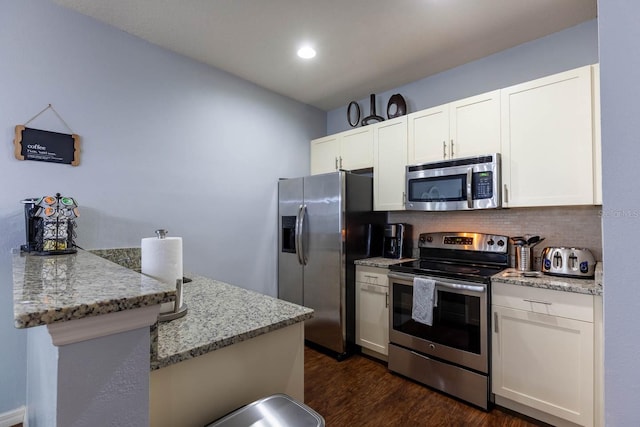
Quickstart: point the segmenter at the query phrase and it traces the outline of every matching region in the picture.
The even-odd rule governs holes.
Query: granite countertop
[[[25,328],[158,304],[175,300],[175,287],[139,273],[140,248],[115,249],[86,251],[81,250],[71,255],[41,256],[25,254],[13,254],[14,316],[16,328]],[[183,285],[183,300],[188,308],[184,317],[168,322],[157,323],[151,327],[151,370],[161,368],[312,318],[313,313],[311,309],[218,281],[191,274],[192,281]]]
[[[19,253],[13,255],[14,311],[14,323],[17,328],[25,328],[94,316],[168,302],[175,300],[175,287],[166,284],[123,267],[86,251],[78,250],[77,254],[45,256]]]
[[[536,271],[538,277],[526,277],[519,271],[513,268],[507,269],[491,277],[492,283],[504,283],[522,286],[532,287],[584,294],[598,295],[602,295],[603,291],[602,282],[602,266],[600,262],[596,264],[595,279],[585,279],[555,276],[544,274]]]
[[[192,281],[183,285],[183,300],[187,306],[187,315],[173,321],[158,323],[157,328],[157,355],[153,355],[155,338],[152,329],[152,352],[151,369],[157,369],[195,357],[311,318],[314,313],[311,309],[225,283],[196,275],[186,274]]]
[[[383,268],[387,268],[392,265],[415,260],[412,258],[407,258],[395,259],[379,257],[374,257],[372,258],[367,258],[354,261],[354,264],[366,266]]]

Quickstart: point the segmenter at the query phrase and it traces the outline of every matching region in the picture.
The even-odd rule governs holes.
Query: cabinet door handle
[[[338,170],[338,158],[336,155],[335,160],[335,170]]]
[[[498,321],[498,313],[496,312],[494,312],[494,332],[497,334],[499,332]]]
[[[507,184],[505,184],[503,185],[504,191],[504,202],[507,203],[509,202],[509,196]]]
[[[344,168],[343,167],[343,160],[341,156],[340,157],[340,169]]]
[[[443,140],[443,159],[446,159],[447,155],[447,152],[446,141]]]
[[[406,203],[406,192],[403,192],[402,195],[402,204],[405,205]]]
[[[450,141],[450,158],[454,158],[454,143],[452,138]]]
[[[389,294],[387,291],[385,294],[385,308],[388,308],[389,306]]]
[[[552,305],[552,303],[550,302],[537,300],[529,299],[523,299],[523,301],[531,303],[536,303],[546,305]]]

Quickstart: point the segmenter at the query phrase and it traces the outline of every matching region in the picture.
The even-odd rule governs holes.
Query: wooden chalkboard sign
[[[23,125],[19,125],[15,128],[14,151],[15,157],[19,160],[29,160],[69,164],[73,166],[78,166],[80,162],[79,155],[80,137],[75,134],[66,134],[36,129],[28,128]]]

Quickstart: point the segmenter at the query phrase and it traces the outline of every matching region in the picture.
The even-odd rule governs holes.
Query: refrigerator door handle
[[[303,265],[307,265],[308,260],[306,256],[306,252],[305,247],[306,242],[304,240],[304,226],[305,218],[307,214],[307,206],[306,204],[301,207],[300,216],[300,228],[299,232],[300,250],[300,254],[299,256],[302,262],[300,263]]]
[[[303,220],[302,219],[303,205],[299,205],[298,212],[296,217],[295,232],[295,249],[298,261],[300,265],[304,265],[302,258],[302,249],[301,245],[302,235],[302,224]]]

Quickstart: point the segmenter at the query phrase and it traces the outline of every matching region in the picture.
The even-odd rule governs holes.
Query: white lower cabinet
[[[569,425],[594,426],[594,297],[589,295],[535,288],[499,283],[493,283],[492,288],[492,391],[495,395],[496,403],[554,425]]]
[[[356,265],[356,344],[361,346],[364,352],[375,357],[385,360],[388,354],[389,328],[389,290],[387,274],[389,270],[384,268]],[[366,352],[367,349],[374,352]]]

